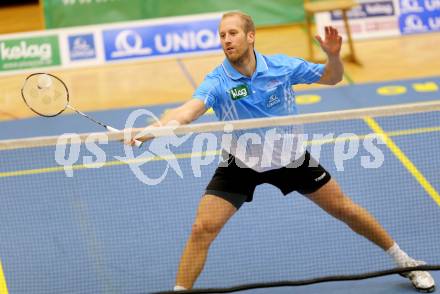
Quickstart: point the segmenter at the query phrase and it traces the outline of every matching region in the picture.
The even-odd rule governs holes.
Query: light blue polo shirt
[[[265,56],[255,51],[256,61],[256,69],[251,78],[247,77],[238,72],[227,59],[210,73],[206,77],[193,94],[194,98],[203,100],[207,109],[212,107],[218,119],[222,121],[290,115],[298,113],[295,101],[295,93],[291,85],[300,84],[309,84],[319,81],[324,71],[324,65],[311,63],[302,59],[289,57],[285,55],[279,55]],[[243,139],[242,143],[246,141],[246,156],[255,155],[262,156],[263,147],[258,148],[258,140],[247,140]],[[259,171],[280,167],[287,164],[275,164],[278,160],[271,160],[275,165],[268,167],[251,167]],[[263,140],[267,130],[257,130],[255,131]],[[237,139],[245,132],[238,131],[233,133]],[[289,132],[288,127],[278,128],[283,133]],[[229,151],[241,159],[234,151]]]

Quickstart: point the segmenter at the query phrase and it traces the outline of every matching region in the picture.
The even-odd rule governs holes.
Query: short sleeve
[[[218,79],[214,76],[208,75],[204,80],[198,87],[193,94],[193,98],[195,98],[203,101],[207,109],[211,108],[215,103],[218,96],[218,89],[219,83]]]
[[[324,64],[317,64],[310,62],[304,60],[299,58],[289,58],[289,62],[287,63],[290,68],[290,80],[291,84],[299,84],[303,83],[308,84],[318,82],[323,74],[325,66]]]

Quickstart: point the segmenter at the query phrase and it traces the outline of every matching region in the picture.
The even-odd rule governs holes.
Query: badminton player
[[[196,90],[192,99],[174,110],[167,112],[161,120],[162,125],[174,120],[182,124],[188,124],[196,119],[212,107],[219,120],[233,120],[290,115],[297,113],[292,85],[303,83],[314,83],[332,85],[339,83],[343,77],[343,65],[340,58],[342,39],[335,28],[326,26],[324,39],[318,36],[316,38],[327,57],[326,64],[314,64],[301,59],[281,55],[265,56],[254,50],[255,36],[255,28],[251,17],[240,12],[232,12],[223,15],[219,28],[221,43],[225,56],[224,61],[210,73]],[[371,214],[344,194],[337,182],[326,169],[314,160],[307,151],[303,152],[298,165],[295,161],[286,165],[281,164],[279,150],[274,147],[272,159],[263,166],[260,164],[250,167],[246,164],[246,158],[230,151],[226,163],[218,167],[207,186],[205,195],[201,198],[193,226],[180,260],[174,289],[175,291],[191,289],[203,269],[210,246],[225,224],[239,209],[243,203],[252,201],[254,190],[257,185],[267,183],[274,185],[286,195],[296,190],[321,208],[327,213],[343,222],[352,230],[383,249],[396,263],[400,267],[410,267],[424,264],[407,255]],[[433,292],[436,286],[431,275],[425,271],[413,271],[405,274],[416,289],[422,292]],[[256,145],[249,144],[247,151],[254,156],[265,151]],[[140,140],[147,140],[147,137],[141,137]]]

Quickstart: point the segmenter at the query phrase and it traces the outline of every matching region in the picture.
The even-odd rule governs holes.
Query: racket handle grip
[[[121,130],[113,128],[114,127],[106,126],[107,130],[111,131],[112,132],[121,132]],[[135,140],[135,146],[137,147],[141,147],[143,143],[144,142],[138,141],[140,140]]]

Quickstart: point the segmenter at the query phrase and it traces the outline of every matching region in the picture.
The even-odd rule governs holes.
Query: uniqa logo
[[[137,32],[130,30],[122,30],[117,36],[115,42],[116,51],[111,54],[113,58],[123,57],[137,55],[148,55],[152,54],[152,49],[147,47],[144,48],[142,38]]]
[[[419,6],[419,4],[417,0],[401,0],[400,5],[401,3],[401,13],[406,13],[423,12],[423,7]]]
[[[434,30],[439,30],[440,28],[440,17],[432,17],[434,18],[429,18],[428,21],[430,28]]]
[[[203,50],[216,48],[220,46],[220,40],[217,33],[207,29],[204,29],[199,31],[187,31],[180,33],[168,33],[164,35],[157,34],[154,38],[155,46],[158,52],[163,53],[173,52],[177,52],[183,50],[192,50],[201,49]]]
[[[440,0],[425,0],[425,6],[428,11],[431,11],[440,10]]]
[[[406,19],[405,20],[405,24],[406,28],[404,29],[411,31],[423,31],[427,29],[422,20],[418,15],[408,15]]]
[[[45,60],[51,59],[52,55],[52,49],[50,43],[37,44],[33,44],[29,45],[26,41],[20,41],[19,45],[13,46],[8,47],[5,42],[1,42],[0,47],[1,58],[4,60],[15,60],[27,58],[39,58]]]

